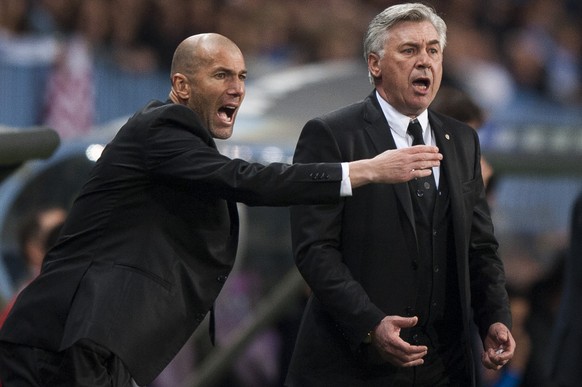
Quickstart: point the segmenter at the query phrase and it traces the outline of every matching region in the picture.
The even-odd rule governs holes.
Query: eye
[[[244,74],[240,74],[239,77],[239,79],[243,81],[247,79],[247,75],[245,72]]]
[[[429,54],[434,56],[435,55],[439,55],[440,51],[438,48],[429,48],[428,53],[429,51]]]
[[[225,79],[226,77],[226,73],[222,72],[215,74],[215,78],[220,79]]]

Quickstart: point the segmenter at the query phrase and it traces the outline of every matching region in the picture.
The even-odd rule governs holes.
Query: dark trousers
[[[428,346],[428,352],[424,358],[424,364],[413,367],[399,367],[393,366],[388,363],[382,363],[376,368],[364,371],[364,383],[361,385],[370,386],[415,387],[470,387],[475,385],[470,372],[470,360],[465,359],[463,345],[460,340],[444,345],[435,345],[431,339],[419,327],[410,331],[414,344]]]
[[[0,378],[3,387],[130,387],[134,386],[131,376],[119,358],[103,347],[89,340],[81,340],[74,345],[62,352],[54,352],[36,348],[4,342],[0,342]]]
[[[408,368],[402,368],[396,379],[395,386],[433,387],[471,387],[473,384],[465,366],[465,362],[461,353],[457,352],[444,356],[431,356],[429,348],[429,353],[425,358],[425,364],[419,366]]]

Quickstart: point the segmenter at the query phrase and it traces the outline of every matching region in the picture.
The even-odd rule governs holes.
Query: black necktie
[[[430,218],[434,207],[434,203],[436,195],[436,183],[432,173],[428,177],[416,178],[409,182],[413,199],[416,199],[424,210],[426,215]],[[425,145],[422,134],[422,128],[418,120],[415,119],[410,122],[407,131],[413,138],[413,142],[412,145]]]
[[[415,120],[411,120],[408,127],[407,132],[409,134],[413,137],[413,141],[412,145],[423,145],[425,144],[423,138],[422,132],[422,128],[418,120],[414,119]]]

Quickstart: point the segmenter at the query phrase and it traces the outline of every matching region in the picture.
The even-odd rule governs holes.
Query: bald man
[[[148,384],[161,372],[181,348],[210,310],[234,263],[238,238],[237,202],[253,205],[285,206],[301,203],[334,203],[351,194],[351,188],[370,183],[392,183],[430,174],[430,168],[439,165],[441,156],[436,148],[427,146],[401,151],[389,151],[371,159],[341,164],[264,165],[226,158],[218,152],[214,139],[229,139],[245,90],[246,69],[242,53],[231,40],[216,34],[190,36],[177,47],[172,63],[171,90],[167,102],[152,101],[130,119],[106,148],[72,207],[57,244],[46,255],[40,275],[21,293],[0,333],[0,375],[5,387],[26,386],[124,386]]]

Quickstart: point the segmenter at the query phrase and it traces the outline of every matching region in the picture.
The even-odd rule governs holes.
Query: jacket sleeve
[[[240,159],[231,159],[219,153],[207,129],[203,127],[196,114],[181,105],[171,105],[151,123],[145,141],[145,160],[147,168],[155,178],[192,188],[199,192],[251,205],[283,206],[302,203],[323,203],[338,202],[340,195],[340,185],[342,177],[341,165],[337,163],[329,164],[316,163],[307,165],[291,165],[280,163],[265,165],[257,163],[250,163]]]
[[[469,212],[470,228],[467,234],[469,237],[468,252],[471,298],[471,305],[474,312],[474,318],[480,332],[481,337],[485,336],[490,325],[496,322],[501,322],[511,329],[511,316],[507,291],[505,287],[506,279],[503,264],[498,252],[498,243],[494,233],[493,225],[482,179],[480,164],[480,148],[477,134],[471,130],[467,130],[474,135],[473,147],[465,147],[465,150],[473,150],[474,179],[463,183],[463,189],[464,199],[472,203],[472,212]]]

